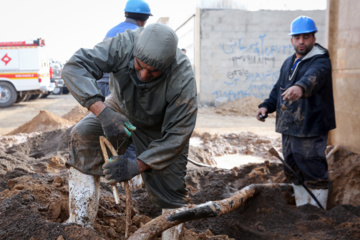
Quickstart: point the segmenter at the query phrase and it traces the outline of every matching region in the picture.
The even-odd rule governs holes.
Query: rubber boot
[[[328,195],[328,189],[311,189],[311,191],[316,198],[317,198],[319,202],[323,207],[326,211]],[[319,206],[318,205],[312,197],[310,203],[310,204],[315,206]]]
[[[314,200],[305,188],[301,185],[297,185],[293,184],[293,187],[295,196],[296,206],[301,206],[306,204],[310,204],[319,207],[315,200]],[[328,195],[328,189],[309,189],[318,200],[325,210],[326,210],[327,201]]]
[[[88,175],[82,173],[74,168],[71,167],[69,173],[69,218],[66,223],[75,223],[80,225],[83,227],[90,227],[95,221],[98,210],[100,194],[100,176],[96,176]]]
[[[185,225],[182,223],[178,225],[177,225],[162,232],[162,240],[181,240],[182,238],[183,226]],[[163,214],[169,211],[176,210],[174,209],[162,209],[162,212]]]

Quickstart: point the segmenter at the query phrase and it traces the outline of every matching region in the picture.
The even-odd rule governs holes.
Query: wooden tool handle
[[[132,225],[131,218],[132,202],[130,190],[129,185],[130,184],[126,181],[124,184],[125,191],[126,197],[126,212],[125,210],[126,217],[126,221],[125,238],[128,238],[128,234],[129,234],[131,223]],[[106,146],[108,147],[111,152],[113,156],[117,156],[117,153],[115,149],[110,142],[110,141],[103,136],[100,136],[100,144],[103,154],[105,162],[109,162],[109,158],[107,152]],[[116,185],[112,185],[112,189],[116,204],[119,204],[120,202],[117,190]]]

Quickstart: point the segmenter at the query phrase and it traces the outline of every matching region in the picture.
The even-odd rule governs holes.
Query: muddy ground
[[[122,203],[116,206],[110,187],[102,181],[99,212],[93,229],[86,229],[76,225],[70,225],[63,223],[68,217],[68,174],[65,164],[68,157],[68,147],[69,133],[73,124],[87,113],[82,107],[76,107],[62,117],[43,110],[30,121],[0,138],[0,239],[29,239],[33,240],[44,239],[124,239],[125,223],[125,207],[124,188],[118,186]],[[360,156],[341,148],[328,159],[330,177],[332,182],[327,211],[308,205],[296,208],[291,190],[265,189],[248,200],[238,209],[218,217],[190,221],[185,224],[184,239],[360,239]],[[189,204],[197,204],[224,199],[246,186],[255,183],[285,183],[281,162],[268,153],[269,148],[274,147],[281,152],[280,138],[256,132],[256,127],[248,127],[246,131],[216,132],[199,124],[193,135],[196,143],[190,147],[189,158],[213,167],[202,167],[189,163],[186,180],[189,191]],[[226,116],[249,117],[255,111],[257,103],[254,99],[236,101],[217,108],[199,109],[200,120],[218,118],[220,126]],[[133,205],[131,233],[152,219],[161,214],[161,209],[152,204],[144,188],[132,190]],[[217,167],[223,156],[232,156],[232,161],[242,165],[229,169],[221,169]],[[246,163],[249,157],[261,159],[260,163]],[[327,153],[334,147],[328,146]]]

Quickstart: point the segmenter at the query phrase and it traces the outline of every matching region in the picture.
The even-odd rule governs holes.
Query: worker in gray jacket
[[[109,183],[127,181],[140,172],[152,201],[164,209],[178,208],[186,204],[187,193],[185,180],[189,140],[195,126],[197,111],[197,93],[194,75],[190,62],[183,52],[177,48],[178,39],[175,32],[164,24],[157,23],[149,25],[145,28],[139,28],[134,31],[128,30],[106,41],[99,43],[92,49],[79,49],[64,66],[63,77],[71,93],[81,105],[89,109],[91,113],[73,127],[71,132],[70,149],[70,156],[67,164],[70,168],[69,183],[70,218],[68,222],[75,222],[84,226],[91,225],[95,220],[99,196],[99,186],[100,176],[105,176]],[[137,158],[134,162],[120,155],[110,159],[111,163],[105,164],[100,149],[99,138],[102,134],[106,136],[120,153],[125,151],[131,141],[134,145]],[[110,85],[111,95],[105,99],[95,81],[101,78],[104,72],[111,72]]]

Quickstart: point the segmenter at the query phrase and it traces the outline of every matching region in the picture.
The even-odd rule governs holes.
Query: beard
[[[312,50],[313,46],[314,45],[303,45],[305,48],[301,50],[300,50],[299,46],[294,47],[296,53],[301,56],[305,56],[306,55]]]

